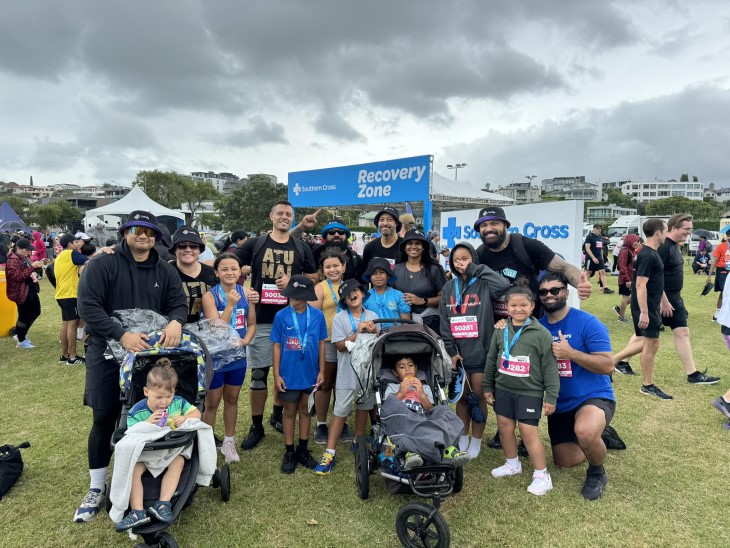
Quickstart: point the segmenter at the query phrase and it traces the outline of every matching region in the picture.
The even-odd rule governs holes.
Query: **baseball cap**
[[[479,226],[484,222],[490,220],[496,220],[504,222],[508,229],[511,225],[507,219],[503,209],[501,207],[493,206],[489,206],[482,209],[479,214],[478,219],[474,225],[474,230],[478,232],[479,230]]]
[[[83,238],[79,238],[78,235],[66,234],[65,234],[60,238],[59,242],[62,248],[62,249],[66,249],[69,244]]]
[[[77,239],[81,239],[87,241],[89,241],[93,238],[83,232],[78,232],[75,234],[75,238]]]

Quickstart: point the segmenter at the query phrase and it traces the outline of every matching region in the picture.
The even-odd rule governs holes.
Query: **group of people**
[[[662,323],[673,330],[677,351],[690,384],[714,384],[720,380],[697,370],[692,359],[686,310],[681,299],[683,261],[672,246],[691,230],[691,216],[674,216],[667,224],[651,218],[643,228],[647,238],[640,252],[628,236],[619,260],[620,319],[630,305],[636,333],[626,350],[613,355],[606,326],[590,314],[567,305],[571,286],[581,300],[591,297],[592,287],[585,271],[565,261],[542,242],[509,232],[510,223],[501,207],[484,207],[474,225],[482,240],[478,250],[466,242],[434,250],[434,238],[413,227],[405,230],[397,209],[384,206],[373,219],[379,234],[364,246],[361,256],[348,245],[349,227],[335,220],[323,226],[319,243],[309,244],[298,237],[317,225],[317,213],[305,216],[294,229],[292,204],[282,200],[271,208],[272,229],[265,236],[239,238],[209,265],[199,260],[206,247],[195,228],[180,227],[171,238],[171,262],[161,260],[154,246],[162,236],[153,214],[136,210],[119,229],[121,240],[114,251],[85,262],[74,306],[87,327],[85,404],[94,412],[88,447],[90,487],[73,519],[80,523],[95,517],[104,501],[107,470],[111,457],[109,442],[119,414],[118,365],[105,356],[108,338],[116,340],[130,353],[149,348],[146,335],[129,332],[111,319],[115,311],[134,308],[150,309],[169,318],[159,342],[165,348],[179,345],[182,325],[204,319],[219,319],[237,329],[247,357],[219,367],[207,392],[202,420],[214,427],[218,408],[223,399],[224,434],[220,449],[227,463],[240,460],[235,438],[239,395],[248,369],[251,425],[239,448],[250,452],[265,438],[264,413],[272,379],[273,411],[268,423],[283,435],[285,449],[280,471],[291,474],[299,464],[323,476],[333,472],[337,442],[353,440],[347,421],[355,405],[354,436],[364,435],[375,404],[371,398],[355,399],[356,380],[350,364],[350,348],[359,333],[377,333],[393,324],[374,320],[412,319],[430,328],[442,337],[456,373],[463,372],[464,393],[455,406],[462,429],[441,456],[467,462],[479,457],[486,423],[474,411],[474,401],[485,419],[490,405],[497,416],[498,431],[489,445],[502,448],[506,461],[491,473],[498,478],[521,473],[515,426],[535,470],[528,491],[539,496],[553,488],[537,426],[543,414],[547,417],[553,461],[562,468],[589,462],[582,495],[592,501],[602,496],[606,485],[604,432],[615,414],[616,404],[611,379],[614,369],[630,374],[627,357],[641,352],[644,394],[670,399],[652,382],[653,362]],[[429,411],[431,399],[412,372],[405,355],[391,365],[400,383],[395,399],[406,400],[406,392],[416,393],[423,412]],[[326,446],[320,461],[314,460],[308,445],[311,422],[308,400],[314,391],[315,441]],[[68,269],[82,265],[73,241],[66,244]],[[712,403],[730,417],[730,393]],[[412,465],[422,456],[406,454]],[[244,288],[245,275],[250,275],[250,288]],[[591,262],[598,257],[588,245]],[[334,410],[327,423],[334,392]]]

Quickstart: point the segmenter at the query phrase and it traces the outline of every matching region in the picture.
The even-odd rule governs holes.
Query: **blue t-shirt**
[[[270,337],[271,342],[281,344],[280,376],[284,379],[287,389],[298,390],[311,388],[315,385],[319,371],[319,341],[328,339],[326,321],[323,312],[307,304],[307,310],[301,313],[296,313],[292,307],[288,306],[276,313]],[[293,320],[293,313],[296,317],[301,337],[307,341],[303,351]],[[307,327],[307,312],[309,312],[309,324]]]
[[[236,289],[240,296],[235,308],[231,315],[230,325],[235,328],[242,340],[246,336],[247,330],[247,320],[249,304],[246,298],[244,288],[240,285],[236,283]],[[224,312],[227,302],[227,296],[219,283],[210,289],[215,301],[216,307],[219,312]],[[248,367],[246,358],[242,358],[216,368],[216,372],[226,372]]]
[[[591,398],[602,398],[616,401],[609,376],[591,372],[571,360],[558,360],[558,364],[560,380],[560,390],[556,407],[556,413],[561,413],[573,410],[583,402]],[[594,315],[572,307],[564,319],[554,324],[548,322],[547,316],[543,316],[539,321],[551,334],[554,341],[559,341],[558,333],[560,330],[572,348],[585,353],[612,352],[608,330]]]
[[[364,308],[373,312],[377,315],[379,319],[399,318],[401,313],[408,314],[411,312],[411,306],[405,302],[403,293],[401,291],[388,287],[385,292],[381,295],[373,288],[369,290],[369,297],[364,304]],[[394,323],[380,323],[381,330],[391,327]]]

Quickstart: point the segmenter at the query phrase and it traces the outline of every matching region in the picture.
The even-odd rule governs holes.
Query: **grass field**
[[[662,335],[655,382],[676,399],[670,403],[639,395],[640,377],[615,377],[618,406],[613,424],[629,447],[625,452],[610,452],[606,464],[609,481],[604,499],[590,503],[579,496],[586,469],[557,470],[548,460],[555,489],[540,499],[525,492],[533,471],[528,462],[521,477],[496,480],[489,471],[503,462],[502,452],[484,448],[479,459],[466,467],[464,492],[446,499],[441,510],[451,528],[452,546],[727,546],[730,542],[730,522],[725,504],[730,432],[722,428],[722,418],[709,402],[730,387],[729,357],[716,324],[712,322],[715,296],[699,297],[704,278],[686,274],[684,296],[690,316],[694,353],[699,369],[724,377],[719,385],[704,387],[688,385],[677,359],[669,331]],[[86,445],[92,412],[82,406],[84,367],[57,365],[60,313],[47,280],[42,282],[43,315],[29,333],[37,349],[21,351],[10,338],[0,338],[0,443],[32,442],[33,447],[23,452],[26,467],[23,477],[0,505],[0,543],[5,547],[34,546],[132,546],[128,536],[117,534],[105,513],[89,524],[74,524],[70,518],[88,487]],[[388,494],[381,478],[371,475],[371,498],[364,502],[357,497],[354,480],[354,458],[345,445],[340,444],[334,475],[320,478],[300,467],[292,477],[278,472],[284,445],[279,434],[268,426],[261,447],[242,455],[242,462],[232,466],[232,496],[229,503],[221,502],[218,489],[200,488],[194,503],[169,530],[182,546],[398,546],[394,525],[397,509],[415,498]],[[583,307],[608,324],[615,351],[623,347],[632,334],[632,324],[619,324],[612,309],[619,296],[594,295]],[[244,436],[250,423],[245,386],[240,403],[238,434]],[[490,415],[487,433],[495,432],[494,418]],[[608,282],[616,290],[616,277]],[[540,429],[547,439],[545,423]],[[319,446],[312,453],[319,459]]]

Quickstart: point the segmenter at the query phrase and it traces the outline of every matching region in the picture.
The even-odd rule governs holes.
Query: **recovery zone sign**
[[[296,207],[304,207],[338,205],[375,204],[408,201],[428,201],[430,189],[431,156],[426,155],[387,161],[288,173],[288,199]]]

